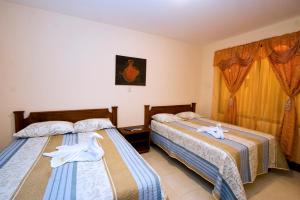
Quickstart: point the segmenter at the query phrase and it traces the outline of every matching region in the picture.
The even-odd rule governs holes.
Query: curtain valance
[[[237,64],[241,66],[247,66],[253,62],[256,58],[258,56],[258,52],[260,48],[260,42],[255,42],[249,44],[233,47],[215,52],[214,62],[214,66],[218,66],[223,70],[235,64]]]
[[[300,31],[292,33],[267,39],[262,40],[255,42],[230,48],[219,50],[215,52],[214,61],[214,66],[217,66],[224,70],[224,68],[227,68],[235,64],[242,66],[246,66],[252,63],[256,60],[268,57],[273,60],[277,63],[284,63],[288,62],[291,58],[297,54],[300,54]]]

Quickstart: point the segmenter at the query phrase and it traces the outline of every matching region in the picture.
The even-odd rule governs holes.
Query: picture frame
[[[133,57],[124,56],[120,55],[116,55],[116,66],[115,81],[115,85],[128,85],[145,86],[146,84],[146,59]]]

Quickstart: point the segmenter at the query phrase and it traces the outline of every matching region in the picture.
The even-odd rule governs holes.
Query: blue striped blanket
[[[64,145],[70,145],[87,142],[89,134],[85,133],[75,134],[69,134],[23,139],[18,139],[13,142],[5,149],[0,154],[0,199],[95,199],[154,200],[159,200],[167,198],[162,190],[159,176],[156,173],[125,139],[120,135],[116,129],[107,129],[98,132],[103,136],[104,140],[98,140],[99,145],[101,145],[105,153],[102,160],[95,162],[75,162],[67,163],[54,169],[50,167],[50,159],[41,153],[54,151],[57,146]]]

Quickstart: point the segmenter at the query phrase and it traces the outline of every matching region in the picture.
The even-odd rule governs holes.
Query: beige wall
[[[213,62],[214,52],[217,50],[226,48],[251,42],[270,37],[300,30],[300,16],[294,18],[259,29],[243,34],[225,39],[225,40],[215,42],[201,47],[198,58],[200,63],[200,75],[198,80],[199,90],[198,92],[199,96],[197,99],[199,99],[198,104],[198,112],[205,116],[211,116],[212,93],[213,89]]]
[[[119,126],[143,124],[143,104],[157,105],[166,104],[177,104],[195,101],[198,89],[196,83],[196,52],[194,47],[185,43],[153,35],[89,21],[74,17],[48,12],[41,10],[8,3],[0,2],[0,118],[0,149],[7,145],[14,130],[12,111],[17,110],[35,111],[50,110],[98,108],[115,105],[119,106]],[[115,54],[147,58],[147,69],[146,86],[115,86],[114,82],[115,70]]]

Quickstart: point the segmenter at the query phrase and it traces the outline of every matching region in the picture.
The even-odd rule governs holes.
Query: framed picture
[[[146,59],[131,57],[116,55],[116,68],[115,81],[115,85],[134,85],[145,86],[146,84]]]

